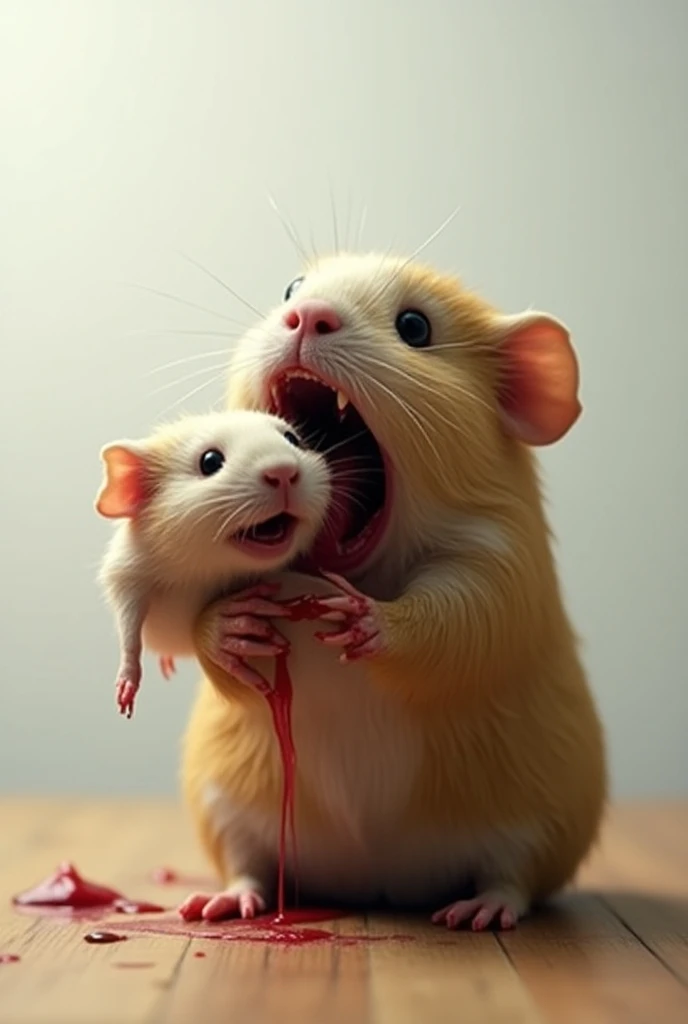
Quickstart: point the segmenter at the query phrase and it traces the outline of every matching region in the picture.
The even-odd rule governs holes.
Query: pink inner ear
[[[145,482],[145,465],[143,459],[135,453],[123,447],[114,446],[103,453],[106,469],[106,479],[96,502],[96,508],[101,515],[108,518],[132,518],[139,512],[147,497]]]
[[[540,446],[552,444],[564,436],[577,420],[582,409],[578,396],[579,377],[577,359],[565,328],[555,321],[542,316],[518,324],[506,334],[502,344],[502,351],[505,364],[499,400],[505,429],[526,444]]]

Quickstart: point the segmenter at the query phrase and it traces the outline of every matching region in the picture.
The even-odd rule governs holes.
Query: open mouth
[[[357,409],[342,392],[309,372],[299,369],[289,371],[272,382],[270,393],[270,410],[293,423],[308,447],[321,453],[326,457],[332,477],[333,495],[326,521],[311,549],[309,561],[316,567],[338,572],[350,571],[363,564],[375,550],[387,525],[390,487],[386,462],[381,448]]]
[[[286,512],[282,512],[250,527],[239,531],[233,534],[228,538],[229,542],[247,553],[258,556],[274,557],[287,550],[292,542],[298,521],[294,516]]]

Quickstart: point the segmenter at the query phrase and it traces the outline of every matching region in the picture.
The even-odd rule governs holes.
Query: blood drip
[[[208,955],[204,952],[202,951],[198,951],[193,954],[194,958],[204,958]]]
[[[116,890],[84,879],[72,864],[65,862],[58,867],[55,873],[34,887],[14,897],[13,902],[18,908],[41,907],[52,910],[68,910],[76,913],[87,910],[98,910],[104,913],[115,912],[129,915],[136,914],[164,912],[165,907],[146,901],[131,900]]]
[[[0,957],[0,965],[7,964],[11,964],[20,962],[21,958],[17,955],[11,954],[2,954]]]
[[[91,944],[109,944],[127,940],[127,936],[125,935],[107,931],[94,931],[84,936],[84,942]]]
[[[283,766],[283,787],[280,822],[277,904],[277,913],[272,922],[276,924],[286,923],[284,893],[286,857],[287,826],[291,834],[292,852],[296,861],[296,845],[294,815],[294,787],[296,755],[291,726],[291,713],[293,690],[288,667],[288,655],[284,653],[276,656],[274,687],[266,696],[272,715]],[[284,607],[288,609],[290,621],[312,621],[319,618],[328,608],[313,596],[302,596],[284,602]]]

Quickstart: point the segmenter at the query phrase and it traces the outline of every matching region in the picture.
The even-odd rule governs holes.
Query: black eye
[[[292,281],[287,287],[284,294],[284,301],[288,301],[303,282],[304,278],[303,276],[299,276]]]
[[[427,317],[422,313],[416,310],[405,310],[399,313],[395,322],[396,329],[401,339],[410,346],[416,348],[428,347],[431,340],[431,326]]]
[[[286,431],[283,436],[289,443],[298,448],[302,446],[301,442],[299,438],[294,432],[290,431]]]
[[[210,449],[202,454],[199,461],[199,467],[202,475],[208,477],[214,475],[221,469],[225,462],[225,458],[222,452],[216,449]]]

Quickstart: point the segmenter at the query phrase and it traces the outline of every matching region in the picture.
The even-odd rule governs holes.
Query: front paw
[[[319,598],[320,603],[327,610],[321,618],[334,618],[336,614],[344,619],[343,628],[331,632],[315,634],[324,645],[343,648],[339,661],[346,662],[378,656],[386,652],[387,646],[383,617],[377,602],[363,594],[341,577],[331,573],[322,573],[328,580],[337,586],[342,596]]]
[[[288,617],[288,611],[279,603],[270,599],[275,595],[276,587],[269,584],[261,584],[233,595],[217,604],[215,612],[211,638],[211,649],[207,653],[212,661],[239,681],[263,693],[271,691],[271,687],[262,675],[248,665],[246,659],[254,657],[272,657],[289,652],[289,643],[269,620],[274,617]]]

